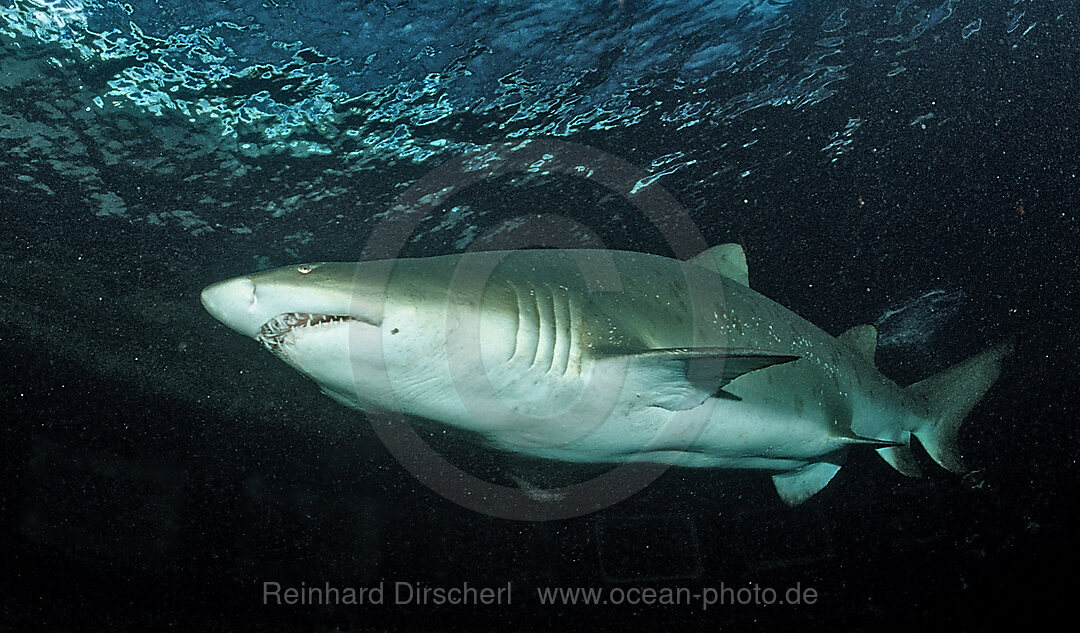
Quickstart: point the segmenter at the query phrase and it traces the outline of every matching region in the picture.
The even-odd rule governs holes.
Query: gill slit
[[[568,289],[528,285],[523,288],[512,284],[508,284],[516,302],[514,339],[509,357],[509,362],[523,362],[532,371],[561,376],[581,373],[581,366],[584,352],[582,344],[583,315],[581,302]]]
[[[517,290],[513,285],[508,283],[509,288],[515,299],[516,304],[516,308],[513,312],[515,321],[514,328],[514,342],[508,360],[512,361],[517,355],[519,347],[521,344],[522,333],[521,314],[521,302],[519,294]]]
[[[519,353],[524,354],[527,350],[530,356],[526,362],[531,367],[535,361],[537,350],[536,340],[539,327],[539,314],[536,308],[535,299],[528,301],[523,295],[523,291],[511,283],[511,288],[517,301],[518,325],[515,338],[514,353],[510,358],[514,361]],[[535,296],[535,291],[530,288],[528,293]],[[536,319],[532,318],[535,314]]]
[[[575,304],[572,295],[568,295],[567,302],[569,317],[569,327],[568,325],[569,338],[567,358],[567,373],[572,369],[577,374],[581,374],[581,363],[583,351],[581,343],[582,337],[582,320],[581,307],[580,303]]]
[[[554,345],[550,370],[560,376],[566,375],[570,356],[570,347],[573,337],[570,314],[569,293],[562,288],[552,288],[551,292],[554,318]]]
[[[554,304],[549,293],[543,292],[546,288],[542,287],[534,290],[534,295],[537,313],[538,332],[535,357],[530,369],[538,369],[546,373],[551,369],[553,359],[555,330]]]

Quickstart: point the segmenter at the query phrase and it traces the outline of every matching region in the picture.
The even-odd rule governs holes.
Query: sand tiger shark
[[[446,256],[349,263],[311,263],[263,271],[209,285],[200,295],[206,310],[229,327],[255,340],[317,384],[333,399],[359,410],[401,412],[511,453],[547,460],[594,464],[649,462],[687,467],[757,469],[770,472],[780,497],[790,505],[801,503],[825,487],[838,471],[845,451],[868,446],[904,475],[919,476],[920,468],[911,448],[913,435],[939,465],[951,471],[963,471],[956,435],[963,420],[997,378],[1011,344],[1002,343],[904,389],[875,368],[876,329],[871,325],[856,326],[836,338],[749,287],[745,254],[739,245],[723,244],[686,261],[635,252],[596,250],[531,250],[476,252]]]

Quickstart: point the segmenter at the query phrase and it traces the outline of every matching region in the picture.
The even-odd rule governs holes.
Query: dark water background
[[[1080,25],[1076,7],[1035,1],[547,2],[92,2],[0,1],[0,185],[5,422],[0,429],[0,630],[205,629],[404,630],[631,627],[899,629],[926,623],[971,630],[1005,612],[1035,620],[1067,606],[1075,592],[1077,461],[1076,305],[1078,238]],[[487,144],[545,137],[602,150],[650,175],[686,209],[709,243],[736,241],[746,246],[753,287],[835,334],[863,322],[880,326],[879,366],[902,384],[928,376],[1014,332],[1019,351],[960,433],[969,476],[947,476],[922,455],[929,478],[908,481],[872,454],[853,453],[832,484],[805,505],[787,509],[762,473],[670,471],[643,492],[599,513],[549,524],[511,522],[464,510],[417,483],[381,446],[364,417],[339,407],[274,358],[217,324],[196,302],[204,284],[251,270],[300,261],[356,260],[400,193],[442,163]],[[451,197],[405,241],[404,255],[435,255],[493,244],[492,230],[523,214],[560,213],[586,226],[610,247],[671,254],[659,228],[623,198],[590,181],[540,171],[487,179]],[[513,605],[481,607],[269,607],[261,604],[262,581],[360,586],[405,581],[437,586],[514,584]],[[534,596],[537,587],[713,587],[720,586],[815,587],[816,605],[543,607]]]

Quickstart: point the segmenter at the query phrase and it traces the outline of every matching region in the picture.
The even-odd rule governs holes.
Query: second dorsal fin
[[[836,338],[842,343],[845,344],[858,352],[865,358],[873,364],[874,361],[877,343],[877,330],[875,326],[871,325],[860,325],[851,328],[840,335]]]

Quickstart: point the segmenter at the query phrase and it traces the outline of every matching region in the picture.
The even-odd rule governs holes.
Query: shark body
[[[1010,345],[1002,344],[915,385],[901,388],[874,368],[876,330],[869,324],[832,336],[749,287],[745,256],[738,245],[714,246],[689,262],[619,250],[520,250],[356,263],[314,263],[269,270],[210,285],[201,296],[208,312],[230,327],[255,339],[345,405],[364,410],[401,412],[456,429],[505,451],[550,460],[585,463],[653,462],[690,467],[763,469],[771,472],[780,496],[789,504],[801,503],[825,486],[840,468],[840,458],[852,445],[869,445],[899,471],[915,477],[920,471],[909,447],[916,436],[933,459],[948,470],[962,470],[955,436],[963,419],[997,377]]]

